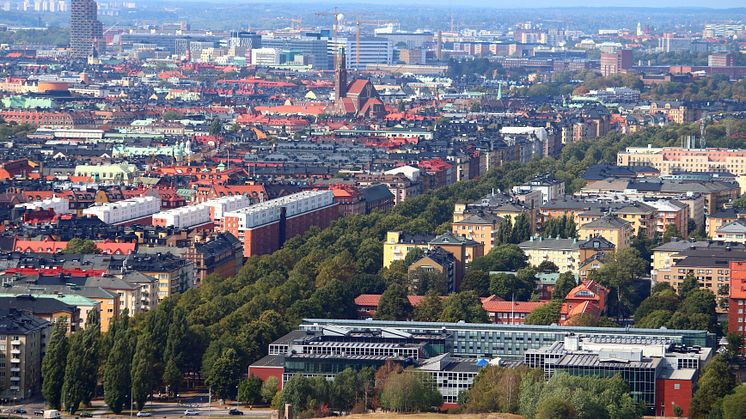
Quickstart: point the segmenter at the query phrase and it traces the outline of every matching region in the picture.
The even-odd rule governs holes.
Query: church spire
[[[344,47],[339,47],[338,51],[335,57],[335,100],[339,100],[341,98],[346,97],[347,83],[346,58]]]

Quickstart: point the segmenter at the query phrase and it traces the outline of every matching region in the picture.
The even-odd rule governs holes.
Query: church
[[[384,105],[372,83],[368,80],[364,79],[357,79],[347,84],[346,59],[344,49],[340,48],[335,58],[335,101],[328,113],[335,115],[342,116],[356,116],[378,118],[385,116],[386,113]]]

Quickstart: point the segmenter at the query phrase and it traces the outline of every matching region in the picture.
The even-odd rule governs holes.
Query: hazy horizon
[[[709,2],[704,7],[701,1],[689,0],[661,0],[652,4],[648,1],[642,0],[618,0],[609,5],[597,4],[589,5],[587,1],[577,0],[564,0],[560,1],[544,0],[536,0],[528,4],[502,0],[473,0],[455,5],[452,1],[446,0],[334,0],[283,0],[275,3],[316,4],[341,5],[371,5],[382,4],[411,5],[448,6],[453,8],[466,7],[479,7],[513,9],[545,8],[549,9],[560,8],[637,8],[664,9],[739,9],[746,8],[746,4],[742,1],[726,0],[714,0]],[[223,4],[234,3],[271,3],[266,0],[181,0],[178,2]],[[176,1],[167,0],[163,3],[172,3]]]

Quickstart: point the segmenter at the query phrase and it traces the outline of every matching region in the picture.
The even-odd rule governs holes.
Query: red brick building
[[[334,201],[333,193],[327,189],[323,191],[306,191],[271,200],[257,204],[235,211],[229,212],[224,215],[222,230],[229,232],[239,239],[243,244],[245,257],[272,253],[280,248],[286,240],[304,233],[312,226],[323,228],[327,227],[340,216],[339,204]]]
[[[730,278],[728,316],[728,328],[729,332],[741,333],[744,338],[744,346],[743,353],[746,354],[746,261],[741,262],[730,262]]]

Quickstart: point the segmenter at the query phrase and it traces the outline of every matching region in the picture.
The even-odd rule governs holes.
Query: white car
[[[199,414],[198,410],[188,409],[184,412],[184,416],[198,416]]]
[[[137,417],[151,417],[152,415],[152,413],[148,412],[143,412],[141,411],[136,414]]]

